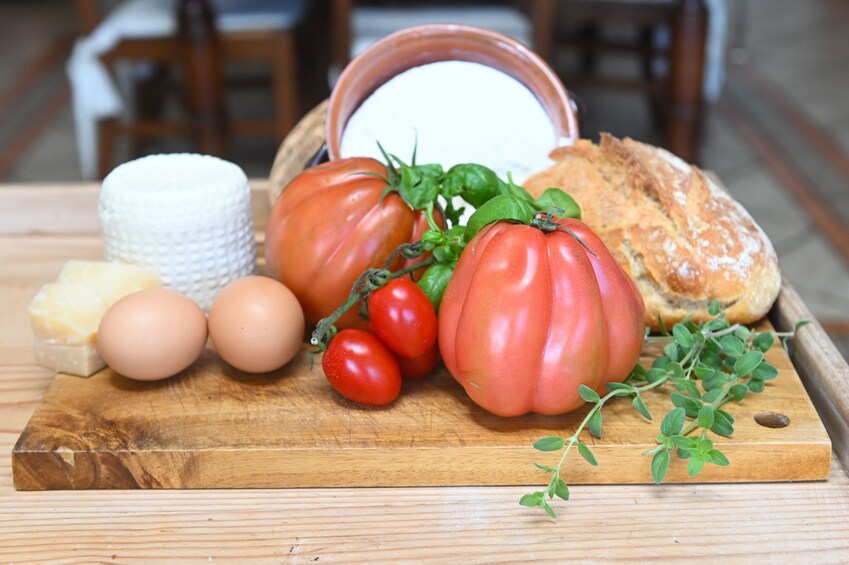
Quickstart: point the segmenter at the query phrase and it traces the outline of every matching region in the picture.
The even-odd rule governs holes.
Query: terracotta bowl
[[[572,101],[560,80],[542,58],[520,43],[504,35],[492,31],[470,26],[450,24],[431,24],[405,29],[379,40],[354,59],[342,72],[330,97],[326,122],[326,140],[329,159],[340,158],[340,145],[342,133],[351,115],[375,90],[393,77],[411,68],[434,62],[454,60],[479,63],[494,68],[511,76],[523,84],[536,96],[551,119],[558,138],[576,139],[579,134],[577,119]]]

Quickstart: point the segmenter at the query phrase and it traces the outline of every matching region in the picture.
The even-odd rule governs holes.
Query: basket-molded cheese
[[[192,154],[169,154],[149,156],[126,163],[113,170],[103,182],[99,208],[107,259],[147,267],[161,278],[163,285],[185,293],[207,310],[222,287],[234,280],[256,272],[256,252],[251,210],[251,196],[247,178],[238,166],[215,157]]]

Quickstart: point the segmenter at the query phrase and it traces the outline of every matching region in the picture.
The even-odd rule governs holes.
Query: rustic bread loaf
[[[696,321],[709,320],[708,305],[715,299],[721,302],[730,321],[745,323],[756,321],[766,314],[779,292],[781,277],[775,252],[768,238],[744,208],[694,166],[689,165],[667,151],[628,139],[622,140],[603,133],[599,146],[582,139],[572,146],[557,149],[551,154],[558,162],[549,169],[530,178],[524,185],[535,198],[550,186],[560,187],[572,195],[581,206],[583,220],[601,237],[616,259],[635,281],[645,301],[647,325],[657,330],[659,315],[669,327],[694,311]]]

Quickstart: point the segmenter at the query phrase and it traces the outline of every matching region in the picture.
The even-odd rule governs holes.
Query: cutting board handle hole
[[[761,426],[769,428],[786,428],[790,423],[790,418],[783,414],[772,411],[762,411],[755,414],[754,417],[755,422]]]

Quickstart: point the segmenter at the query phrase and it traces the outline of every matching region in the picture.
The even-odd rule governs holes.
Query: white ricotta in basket
[[[511,171],[515,182],[521,182],[529,176],[550,166],[548,155],[559,143],[548,114],[530,90],[513,77],[485,65],[461,61],[443,61],[412,68],[392,78],[369,96],[350,118],[342,134],[340,150],[343,157],[370,156],[383,160],[375,142],[380,142],[386,150],[408,163],[417,140],[417,163],[439,163],[446,168],[459,163],[478,163],[492,168],[503,178]]]
[[[103,181],[99,208],[107,260],[143,266],[157,274],[164,285],[186,294],[207,310],[222,287],[236,279],[256,272],[256,251],[251,209],[251,194],[246,176],[238,166],[215,157],[191,154],[150,155],[127,163],[114,169]]]

